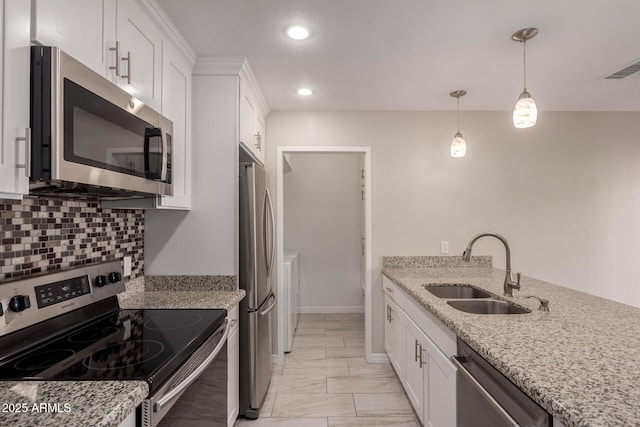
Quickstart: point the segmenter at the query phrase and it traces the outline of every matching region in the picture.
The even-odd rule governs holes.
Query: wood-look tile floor
[[[300,316],[291,353],[286,353],[284,366],[274,366],[271,384],[258,420],[239,419],[234,427],[256,427],[271,426],[294,427],[342,427],[361,426],[394,427],[419,427],[409,403],[389,363],[372,365],[366,362],[364,348],[364,314],[304,314]]]

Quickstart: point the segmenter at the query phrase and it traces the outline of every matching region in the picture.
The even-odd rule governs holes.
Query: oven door
[[[172,123],[142,102],[56,48],[33,46],[32,51],[32,181],[56,181],[119,189],[141,193],[171,195],[171,145]]]
[[[141,406],[139,426],[146,427],[160,426],[165,427],[173,426],[177,427],[206,425],[212,427],[221,426],[227,426],[227,383],[228,379],[227,358],[227,341],[229,330],[229,321],[225,321],[207,341],[191,355],[187,361],[155,392],[146,399]]]

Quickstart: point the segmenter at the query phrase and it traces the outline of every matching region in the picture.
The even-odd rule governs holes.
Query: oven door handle
[[[223,337],[209,356],[203,361],[201,365],[190,374],[177,386],[155,403],[153,408],[154,412],[160,412],[165,405],[178,396],[200,376],[216,358],[222,349],[227,340],[230,329],[228,320],[224,320],[225,327]]]
[[[452,356],[451,360],[457,369],[458,373],[463,375],[483,397],[502,418],[513,427],[521,427],[500,404],[495,399],[462,364],[459,359],[464,359],[464,356]]]

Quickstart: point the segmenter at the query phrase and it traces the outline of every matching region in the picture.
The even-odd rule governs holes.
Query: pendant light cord
[[[460,97],[458,95],[457,100],[457,120],[458,134],[460,131],[460,124],[459,107],[459,101]]]
[[[527,91],[526,86],[526,40],[523,40],[523,60],[524,78],[524,89],[525,93]]]

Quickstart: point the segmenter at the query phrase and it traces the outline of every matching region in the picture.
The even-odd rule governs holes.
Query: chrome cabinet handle
[[[423,352],[427,353],[426,352],[426,349],[423,348],[421,344],[420,346],[419,357],[419,365],[421,369],[422,369],[425,364],[426,366],[426,361],[423,360]]]
[[[388,303],[387,305],[387,313],[386,318],[387,316],[386,320],[390,323],[390,307]]]
[[[462,364],[459,359],[463,359],[465,356],[452,356],[451,360],[457,369],[458,373],[463,375],[484,398],[500,415],[508,423],[513,427],[519,427],[519,425],[509,414],[477,380]]]
[[[227,340],[230,329],[229,323],[226,319],[224,322],[225,326],[224,332],[222,338],[208,357],[192,372],[178,385],[174,388],[166,395],[153,405],[154,412],[160,412],[165,405],[177,396],[194,382],[200,375],[215,359],[221,351]]]
[[[25,128],[25,137],[15,137],[16,145],[16,168],[21,169],[25,169],[25,175],[28,179],[30,177],[31,167],[30,161],[31,153],[31,128]],[[25,146],[25,163],[19,163],[19,143],[24,140]]]
[[[120,76],[119,69],[119,59],[120,55],[119,54],[119,50],[120,46],[119,45],[119,41],[116,41],[115,47],[111,47],[110,46],[109,51],[114,51],[115,53],[115,65],[113,66],[109,66],[108,69],[111,70],[115,70],[115,72],[116,76]]]
[[[120,58],[124,61],[127,61],[127,74],[121,76],[122,78],[126,78],[128,84],[131,84],[131,51],[128,51],[126,57],[124,57]]]
[[[256,139],[256,144],[255,142],[254,147],[260,151],[261,151],[261,144],[262,146],[261,140],[261,136],[259,131],[254,135]]]
[[[394,310],[395,312],[394,308],[390,306],[389,314],[389,318],[390,322],[394,320],[393,315]]]
[[[388,291],[386,292],[393,293],[393,289],[389,287],[385,287],[385,289]]]
[[[417,339],[415,341],[415,345],[414,354],[415,356],[414,361],[417,362],[418,362],[419,354],[418,347],[420,346]]]

